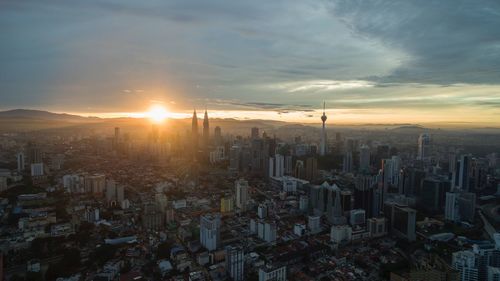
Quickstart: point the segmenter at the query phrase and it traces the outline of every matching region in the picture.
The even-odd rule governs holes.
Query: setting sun
[[[165,107],[164,107],[160,105],[153,105],[146,114],[150,119],[152,121],[156,123],[159,123],[164,121],[168,116],[168,112]]]

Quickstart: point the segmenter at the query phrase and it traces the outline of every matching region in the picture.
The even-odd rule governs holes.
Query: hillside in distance
[[[64,113],[55,113],[41,110],[25,109],[16,109],[5,111],[0,111],[0,132],[25,132],[47,130],[89,129],[98,132],[111,132],[115,126],[131,132],[149,130],[152,125],[149,119],[124,117],[120,118],[108,118],[88,117]],[[246,135],[252,127],[258,127],[261,132],[267,132],[269,136],[278,135],[306,135],[317,134],[322,122],[302,124],[295,122],[255,119],[210,118],[210,127],[212,131],[217,126],[222,128],[224,133],[229,133],[235,135]],[[492,127],[468,127],[464,125],[453,127],[445,126],[441,127],[442,124],[360,124],[356,125],[336,124],[333,120],[327,123],[327,130],[346,131],[350,130],[369,131],[404,134],[417,134],[425,132],[431,133],[444,129],[448,131],[493,134],[500,134],[500,128]],[[183,134],[191,128],[191,118],[183,119],[170,119],[160,126]],[[199,128],[202,128],[202,118],[199,118]]]

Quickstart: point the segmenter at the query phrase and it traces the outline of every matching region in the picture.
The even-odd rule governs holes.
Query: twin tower
[[[198,120],[196,110],[194,110],[192,118],[192,128],[191,135],[192,147],[194,155],[197,155],[200,149],[199,144],[199,143]],[[207,110],[206,109],[204,115],[203,126],[202,145],[203,151],[208,152],[209,140],[209,122]]]

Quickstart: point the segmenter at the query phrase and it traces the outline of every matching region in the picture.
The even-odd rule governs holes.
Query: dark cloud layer
[[[401,1],[377,0],[372,1],[350,0],[333,1],[332,15],[340,17],[358,34],[379,40],[384,44],[403,50],[410,56],[404,63],[392,73],[385,77],[380,77],[382,81],[399,82],[410,82],[440,84],[459,83],[479,83],[496,84],[500,83],[500,1],[492,0],[464,0],[430,1],[409,0]]]

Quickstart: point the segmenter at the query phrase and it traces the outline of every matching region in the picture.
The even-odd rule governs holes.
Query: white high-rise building
[[[320,141],[319,154],[322,156],[326,155],[328,150],[327,145],[327,139],[325,123],[327,119],[327,117],[325,113],[325,104],[324,102],[323,115],[321,116],[322,124],[321,137]]]
[[[276,153],[275,157],[270,157],[269,160],[269,172],[268,170],[269,177],[283,177],[285,173],[285,158],[283,155],[277,154]]]
[[[285,158],[283,155],[277,154],[275,156],[275,176],[278,177],[283,177],[285,169],[284,170],[285,162]]]
[[[225,250],[226,254],[226,269],[230,276],[232,280],[237,281],[244,281],[244,262],[245,264],[244,256],[244,252],[242,246],[227,246]]]
[[[459,251],[461,252],[456,252],[452,254],[452,264],[451,262],[452,267],[459,271],[461,281],[479,281],[479,270],[477,264],[476,255],[471,251]]]
[[[216,250],[220,244],[220,231],[221,221],[220,214],[208,214],[200,216],[200,242],[207,250],[212,251]]]
[[[248,199],[248,183],[245,179],[240,179],[235,182],[236,203],[236,207],[243,211],[246,211],[246,207]]]
[[[286,275],[286,266],[276,267],[278,266],[274,266],[267,264],[269,265],[264,266],[259,269],[259,281],[285,281],[287,280]]]

